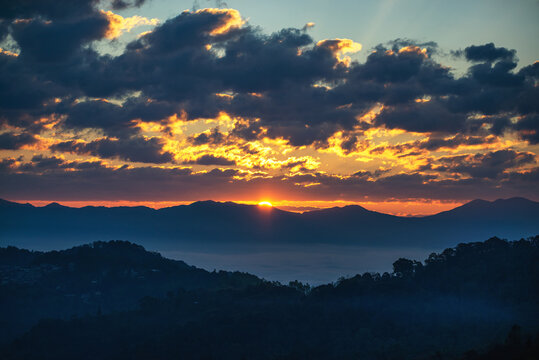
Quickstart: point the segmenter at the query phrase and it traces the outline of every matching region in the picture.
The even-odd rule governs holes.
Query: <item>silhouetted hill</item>
[[[3,199],[0,199],[0,209],[20,208],[24,207],[25,208],[29,208],[27,207],[33,208],[34,206],[28,203],[24,204],[19,203],[15,202],[8,201]]]
[[[539,220],[539,203],[522,198],[515,197],[508,199],[499,199],[492,202],[481,200],[474,200],[454,209],[431,216],[430,218],[442,218],[447,219],[452,218],[497,219],[502,219],[513,220],[521,218],[524,220]]]
[[[18,249],[14,247],[0,248],[0,341],[26,329],[38,320],[45,317],[69,318],[74,315],[94,314],[98,311],[107,312],[115,310],[125,310],[135,307],[143,296],[163,296],[171,290],[184,289],[208,289],[239,288],[255,284],[262,281],[253,275],[235,272],[216,272],[212,273],[188,265],[183,262],[164,258],[160,254],[147,251],[141,246],[121,241],[98,242],[61,251],[39,252]]]
[[[499,199],[491,202],[482,200],[475,200],[454,209],[431,216],[418,219],[417,222],[424,231],[431,234],[439,231],[444,233],[446,237],[453,237],[468,241],[472,238],[478,238],[496,235],[496,236],[513,238],[532,235],[536,233],[539,226],[539,203],[522,198],[512,198],[508,199]],[[464,229],[466,234],[462,236]]]
[[[56,246],[70,246],[96,238],[101,240],[118,239],[140,242],[145,245],[151,245],[152,241],[189,243],[252,244],[276,243],[287,244],[315,243],[390,246],[419,246],[437,248],[454,245],[456,241],[472,241],[477,238],[487,238],[494,235],[511,238],[531,236],[539,232],[539,203],[521,198],[493,201],[475,200],[458,208],[431,216],[415,218],[393,216],[367,210],[359,206],[350,206],[312,211],[301,214],[265,207],[207,201],[155,210],[147,207],[92,207],[74,208],[53,204],[42,207],[12,203],[7,201],[0,202],[0,244],[16,245],[18,239],[33,239],[45,243],[53,241]]]
[[[401,259],[395,260],[393,273],[366,273],[311,289],[306,284],[294,283],[284,286],[277,283],[259,282],[243,287],[179,289],[166,297],[144,297],[135,310],[90,315],[72,319],[42,321],[14,342],[0,348],[0,357],[7,359],[237,359],[472,359],[498,358],[502,359],[532,359],[537,357],[539,348],[526,334],[539,331],[539,303],[539,236],[525,240],[510,242],[496,238],[483,242],[462,244],[431,255],[423,262]],[[79,254],[96,248],[96,244],[88,249],[84,247],[60,253],[38,254],[36,258],[48,257],[53,264],[65,264],[64,256],[74,261],[75,267],[86,257]],[[157,255],[144,253],[139,247],[123,243],[110,243],[97,246],[112,246],[119,256],[123,252],[128,259],[141,256],[151,263]],[[15,250],[7,250],[12,258]]]

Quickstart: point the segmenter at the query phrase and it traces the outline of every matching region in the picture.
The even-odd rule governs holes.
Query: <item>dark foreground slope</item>
[[[0,343],[28,329],[42,318],[62,318],[66,319],[87,314],[108,313],[117,310],[127,310],[136,308],[140,299],[146,296],[164,297],[170,291],[180,288],[189,290],[200,289],[242,288],[263,281],[252,275],[236,272],[210,272],[190,266],[181,261],[167,259],[156,253],[148,252],[141,246],[121,241],[98,242],[61,251],[36,252],[9,247],[0,249]]]
[[[167,297],[145,297],[136,310],[89,316],[68,320],[43,320],[29,332],[0,350],[0,357],[7,359],[305,359],[449,359],[457,358],[484,359],[492,349],[488,345],[499,342],[498,348],[510,360],[514,354],[525,354],[526,358],[537,358],[537,341],[519,334],[539,331],[539,236],[532,239],[509,242],[494,238],[482,243],[463,244],[432,255],[423,263],[402,259],[395,261],[393,273],[375,274],[367,273],[312,289],[296,282],[286,287],[276,283],[260,282],[253,286],[215,289],[201,288],[188,290],[179,289]]]
[[[156,210],[145,207],[95,207],[73,208],[53,204],[43,207],[37,207],[0,200],[0,245],[20,245],[22,240],[28,247],[41,249],[62,248],[97,240],[119,239],[139,243],[147,247],[174,249],[175,244],[193,244],[198,246],[227,245],[307,244],[314,243],[340,245],[418,247],[438,249],[495,235],[506,238],[518,238],[532,236],[539,233],[539,203],[521,198],[492,201],[475,200],[455,209],[432,216],[417,218],[399,217],[367,210],[359,206],[350,206],[308,212],[301,214],[257,206],[206,201]]]

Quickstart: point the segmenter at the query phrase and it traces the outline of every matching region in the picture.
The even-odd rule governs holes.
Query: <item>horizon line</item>
[[[478,201],[494,202],[500,200],[506,200],[519,198],[534,202],[537,201],[521,197],[511,197],[492,200],[481,199],[480,198],[462,201],[455,201],[451,200],[445,201],[440,200],[422,201],[417,199],[413,200],[357,201],[333,200],[319,200],[291,201],[275,200],[271,202],[273,208],[283,211],[295,213],[305,213],[313,211],[336,208],[342,208],[348,206],[359,206],[367,210],[384,214],[403,217],[421,217],[435,215],[443,212],[452,210],[472,202]],[[189,201],[143,201],[121,200],[85,200],[81,201],[75,200],[10,200],[2,198],[2,200],[20,204],[29,204],[35,207],[41,208],[53,204],[58,204],[65,207],[72,208],[97,207],[113,208],[118,207],[144,207],[156,210],[180,206],[188,206],[200,202],[232,203],[236,204],[257,206],[261,202],[266,202],[268,201],[216,200],[209,199]],[[400,211],[386,211],[399,205],[410,210],[419,208],[423,206],[425,208],[430,207],[431,211],[423,211],[419,213],[415,213]]]

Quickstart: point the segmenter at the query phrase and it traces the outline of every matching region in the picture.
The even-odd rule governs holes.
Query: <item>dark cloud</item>
[[[75,0],[66,2],[47,0],[7,0],[2,2],[0,13],[1,27],[2,31],[1,38],[5,38],[9,32],[20,50],[21,60],[31,62],[65,62],[84,46],[93,41],[104,37],[109,27],[110,18],[98,8],[107,5],[98,0]],[[143,5],[144,0],[136,0],[132,2],[114,0],[111,4],[113,8],[124,8]]]
[[[469,175],[475,178],[487,178],[494,179],[500,177],[503,173],[509,169],[524,165],[536,163],[536,155],[526,152],[519,152],[512,150],[499,150],[484,154],[462,155],[443,157],[435,161],[441,165],[436,165],[430,164],[428,167],[437,171],[455,172],[463,174]]]
[[[124,137],[134,135],[137,131],[131,124],[132,119],[122,106],[105,101],[99,100],[77,102],[70,104],[61,104],[58,108],[59,113],[64,113],[66,117],[63,123],[65,127],[80,130],[88,128],[94,128],[103,130],[107,135]]]
[[[203,144],[219,145],[224,143],[226,139],[226,136],[220,132],[218,128],[214,128],[208,133],[204,132],[193,136],[188,137],[188,141],[195,145],[205,145]]]
[[[30,163],[21,164],[20,169],[24,171],[53,171],[59,169],[65,169],[69,167],[69,164],[62,159],[54,156],[35,155],[32,158]]]
[[[402,154],[411,155],[411,152],[420,153],[427,153],[433,151],[437,151],[441,149],[454,149],[460,146],[464,146],[485,145],[492,144],[499,140],[496,136],[471,136],[460,134],[457,135],[449,138],[441,137],[430,137],[426,140],[420,140],[394,145],[384,145],[378,146],[369,151],[373,154],[382,153],[386,150],[394,151],[397,154]]]
[[[41,62],[52,62],[65,61],[76,51],[83,45],[95,40],[103,38],[109,26],[109,20],[103,13],[96,13],[92,15],[81,18],[71,19],[51,22],[37,19],[16,22],[12,26],[12,36],[17,43],[21,50],[20,52],[21,60]]]
[[[168,117],[180,111],[179,107],[172,103],[160,101],[150,101],[149,99],[129,98],[121,105],[103,100],[92,100],[80,102],[64,102],[56,106],[56,112],[66,116],[62,123],[65,128],[80,130],[91,128],[102,130],[107,135],[119,137],[129,137],[139,132],[135,125],[137,120],[144,122],[160,122],[166,126]]]
[[[5,158],[0,161],[0,172],[4,172],[6,173],[11,170],[9,169],[16,164],[17,159],[11,158]]]
[[[404,38],[398,38],[388,42],[388,45],[390,45],[393,51],[398,51],[403,48],[408,47],[416,47],[425,48],[429,54],[435,54],[438,50],[438,44],[433,41],[427,41],[423,42],[416,40]]]
[[[143,5],[146,1],[147,0],[136,0],[129,2],[131,1],[119,0],[113,0],[111,3],[113,9],[118,10],[122,10],[131,7],[139,7]]]
[[[84,155],[91,155],[98,156],[102,158],[117,158],[128,161],[159,164],[173,162],[173,155],[169,152],[163,151],[163,143],[161,139],[156,137],[147,139],[140,137],[132,137],[130,138],[116,140],[106,139],[95,140],[87,143],[72,141],[61,142],[50,147],[51,151],[69,152]]]
[[[5,132],[7,133],[0,134],[0,149],[5,149],[12,150],[21,148],[22,146],[36,143],[38,141],[34,135],[26,133],[16,134],[9,132]]]
[[[403,51],[395,50],[397,51],[389,50],[380,46],[368,56],[366,63],[358,68],[358,75],[361,79],[372,80],[383,83],[396,83],[406,81],[419,74],[423,69],[424,64],[428,62],[426,56],[422,53],[420,48],[416,47],[403,48],[410,50]]]
[[[525,140],[534,145],[539,143],[539,115],[536,113],[520,118],[514,125],[513,123],[513,128],[517,131],[520,137]]]
[[[460,134],[456,136],[449,138],[430,138],[426,141],[421,141],[416,143],[417,148],[426,150],[430,151],[434,151],[438,150],[442,148],[448,148],[453,149],[462,146],[484,145],[491,144],[497,141],[497,137],[468,136]]]
[[[67,1],[45,0],[3,0],[0,9],[0,18],[9,19],[24,19],[36,17],[43,17],[47,19],[53,20],[87,16],[89,14],[97,11],[97,5],[106,6],[108,1],[98,0],[73,0]],[[124,9],[130,7],[138,7],[145,3],[145,0],[136,0],[132,1],[118,0],[112,0],[111,4],[114,9]]]
[[[343,149],[345,153],[349,153],[357,149],[360,142],[359,138],[356,136],[350,136],[346,138],[345,138],[343,142],[341,144],[341,148]]]
[[[296,200],[315,198],[321,200],[373,201],[387,199],[438,199],[465,200],[475,198],[495,199],[504,196],[520,196],[535,198],[537,194],[536,185],[539,174],[538,167],[522,172],[501,173],[497,180],[490,177],[451,179],[440,179],[437,175],[416,173],[389,175],[373,179],[372,174],[361,174],[345,177],[321,173],[303,174],[290,176],[260,177],[250,179],[242,178],[240,171],[233,169],[216,169],[202,173],[194,173],[187,168],[133,167],[109,168],[102,164],[76,162],[42,158],[33,163],[15,165],[15,160],[3,160],[9,162],[7,170],[0,172],[0,197],[24,200],[56,199],[60,200],[99,200],[122,199],[137,201],[150,200],[154,201],[197,200],[203,198],[228,199],[269,190],[287,199]],[[43,166],[45,162],[51,162],[47,171]],[[314,183],[319,185],[305,186]]]
[[[385,108],[375,120],[375,124],[379,126],[384,126],[391,129],[395,128],[418,132],[436,132],[455,133],[466,127],[466,115],[451,112],[442,102],[432,101],[423,103],[413,103],[396,107]]]
[[[484,63],[475,65],[470,68],[471,76],[481,84],[485,84],[500,87],[516,87],[522,85],[525,79],[523,75],[510,73],[517,65],[517,63],[510,61],[500,61],[492,65],[488,63]]]
[[[0,122],[1,126],[6,123],[18,127],[24,128],[29,132],[35,133],[40,131],[43,125],[39,123],[40,116],[46,116],[51,114],[51,110],[45,106],[50,100],[56,97],[65,96],[67,92],[61,85],[48,81],[44,75],[36,73],[29,69],[15,56],[3,53],[0,53]]]
[[[185,164],[209,165],[216,165],[227,166],[234,165],[236,164],[234,160],[230,160],[226,158],[209,154],[205,154],[197,158],[197,159],[185,162]]]
[[[488,43],[486,44],[477,46],[473,45],[468,47],[464,49],[464,54],[467,60],[481,62],[481,61],[492,62],[498,60],[513,60],[515,56],[516,52],[515,50],[510,50],[503,47],[497,47],[492,43]]]
[[[529,65],[522,68],[519,72],[522,75],[529,78],[535,79],[539,79],[539,61],[537,61],[533,64]]]
[[[243,117],[260,119],[259,121],[235,128],[233,134],[248,140],[258,138],[262,135],[272,138],[283,138],[289,140],[292,145],[299,146],[311,144],[317,142],[324,142],[338,130],[352,130],[357,123],[354,109],[339,106],[344,105],[334,101],[328,91],[321,88],[305,87],[306,88],[291,84],[287,89],[266,94],[261,98],[251,96],[234,99],[230,106],[233,112]]]
[[[71,17],[84,16],[95,11],[97,5],[100,0],[76,0],[63,2],[52,0],[4,0],[0,9],[0,18],[9,19],[24,19],[41,16],[50,19],[63,19]]]

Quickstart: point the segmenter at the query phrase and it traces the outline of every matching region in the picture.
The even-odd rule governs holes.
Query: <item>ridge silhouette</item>
[[[187,205],[174,206],[156,210],[148,207],[93,207],[73,208],[54,203],[41,207],[15,203],[4,200],[0,201],[0,245],[17,245],[17,239],[40,239],[44,241],[62,241],[67,247],[97,239],[120,239],[151,245],[152,239],[167,242],[185,242],[231,244],[309,244],[313,243],[370,246],[414,246],[438,248],[455,245],[454,241],[472,241],[477,238],[487,238],[494,235],[509,238],[532,236],[539,232],[539,202],[519,198],[491,201],[475,200],[454,209],[433,215],[420,217],[403,217],[380,213],[355,205],[295,213],[273,208],[262,208],[256,205],[247,205],[228,202],[200,201]]]

